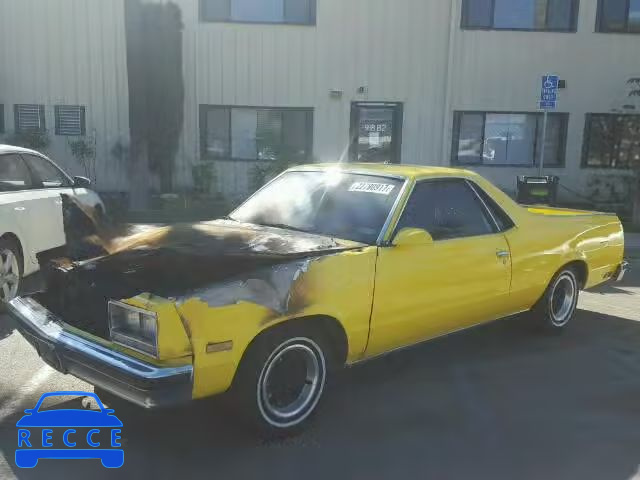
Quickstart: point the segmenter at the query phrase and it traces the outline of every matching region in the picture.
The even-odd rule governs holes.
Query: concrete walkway
[[[631,266],[630,270],[626,277],[620,283],[608,282],[594,289],[582,292],[580,296],[579,307],[580,309],[633,321],[640,322],[640,249],[632,248],[627,248],[626,254]]]

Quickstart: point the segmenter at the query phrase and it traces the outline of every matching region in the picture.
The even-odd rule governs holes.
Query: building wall
[[[14,104],[45,104],[46,126],[51,143],[46,152],[71,174],[84,175],[84,170],[71,154],[67,141],[72,137],[55,136],[54,105],[86,105],[86,128],[87,140],[96,142],[97,188],[104,190],[125,190],[129,189],[126,161],[119,161],[110,153],[118,140],[126,146],[129,138],[128,113],[128,94],[123,0],[0,0],[0,104],[4,104],[6,139],[14,132]]]
[[[640,76],[640,35],[595,33],[597,0],[580,0],[577,33],[474,31],[460,29],[461,0],[317,0],[317,25],[307,26],[199,22],[198,0],[172,0],[181,7],[184,29],[185,122],[176,166],[177,188],[192,186],[192,167],[200,162],[199,105],[286,107],[310,107],[314,109],[314,159],[318,161],[345,161],[349,141],[351,101],[383,101],[404,103],[401,158],[404,163],[446,165],[450,163],[454,110],[535,112],[541,74],[556,73],[568,83],[560,93],[559,111],[570,113],[565,167],[546,170],[561,177],[563,185],[582,192],[592,176],[608,172],[580,167],[586,113],[609,112],[627,103],[625,81],[632,76]],[[96,133],[99,189],[120,191],[129,187],[126,162],[117,161],[110,152],[118,140],[128,144],[128,99],[123,0],[0,0],[0,103],[5,104],[5,125],[10,133],[13,123],[13,103],[44,103],[52,140],[51,155],[73,173],[82,173],[68,149],[66,138],[53,136],[53,104],[63,103],[87,105],[87,134]],[[252,162],[216,161],[218,189],[232,199],[249,194]],[[533,168],[477,167],[478,171],[508,190],[515,190],[515,175],[537,173]],[[331,89],[343,92],[341,97],[330,96]],[[358,94],[358,87],[366,87],[366,94]]]
[[[592,176],[613,173],[599,169],[581,168],[586,113],[607,113],[626,104],[634,104],[640,114],[640,102],[628,98],[626,82],[629,78],[640,74],[640,35],[600,33],[595,32],[597,8],[597,0],[580,0],[577,33],[461,30],[459,26],[461,2],[456,0],[456,22],[452,61],[451,103],[446,113],[448,133],[446,145],[449,159],[451,149],[452,111],[461,110],[535,111],[540,89],[541,76],[546,73],[557,74],[567,82],[567,88],[559,91],[558,111],[570,113],[567,137],[566,164],[565,168],[548,168],[545,173],[560,176],[562,184],[582,193],[587,193],[586,185]],[[538,169],[494,167],[481,167],[475,169],[506,189],[515,190],[515,175],[536,174]]]
[[[559,111],[569,113],[565,168],[550,168],[544,173],[560,175],[563,185],[583,193],[591,176],[611,173],[581,167],[585,113],[609,112],[631,102],[626,97],[625,81],[640,72],[640,36],[634,35],[595,33],[597,0],[580,0],[577,33],[463,30],[460,26],[462,0],[442,1],[406,0],[317,0],[317,26],[261,25],[229,23],[198,23],[198,0],[179,0],[185,19],[185,75],[187,90],[185,129],[183,139],[183,181],[188,181],[189,163],[199,161],[198,105],[205,104],[295,107],[314,107],[314,155],[319,161],[337,161],[344,158],[349,139],[351,101],[391,101],[404,103],[402,158],[403,163],[450,165],[454,110],[536,112],[541,75],[554,72],[567,82],[567,88],[560,93]],[[228,195],[242,194],[248,189],[247,178],[252,165],[245,162],[218,162],[219,187]],[[538,173],[536,168],[508,167],[476,167],[478,171],[508,190],[515,190],[515,175]],[[342,98],[330,98],[330,89],[344,91]],[[369,93],[360,96],[356,89],[365,85]]]
[[[443,47],[449,36],[451,3],[440,1],[408,0],[317,0],[317,26],[239,24],[235,23],[198,23],[198,0],[179,0],[185,25],[184,42],[186,97],[183,145],[182,181],[188,181],[191,163],[199,159],[198,106],[202,104],[314,108],[314,158],[319,161],[338,161],[343,158],[349,142],[351,101],[382,101],[405,102],[402,154],[406,162],[423,163],[441,162],[445,79],[448,50]],[[219,187],[227,195],[245,194],[248,188],[247,178],[253,165],[249,162],[217,162]],[[329,93],[333,89],[344,91],[342,98],[332,98]],[[357,95],[357,88],[367,86],[368,95]]]

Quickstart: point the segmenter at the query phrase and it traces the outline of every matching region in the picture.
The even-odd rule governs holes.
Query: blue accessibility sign
[[[61,391],[43,394],[33,409],[24,410],[26,414],[17,422],[18,432],[18,447],[15,452],[15,463],[20,468],[34,468],[40,459],[100,459],[103,466],[107,468],[120,468],[124,462],[124,452],[120,443],[122,423],[113,413],[113,409],[106,409],[96,394],[91,392],[70,392]],[[72,409],[42,410],[43,401],[50,397],[70,395],[90,397],[94,399],[100,410]]]
[[[544,75],[542,78],[541,92],[540,97],[539,108],[543,110],[553,110],[557,108],[557,96],[559,84],[559,76],[555,75]]]

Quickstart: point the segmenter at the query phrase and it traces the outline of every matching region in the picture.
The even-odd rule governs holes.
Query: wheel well
[[[21,243],[16,235],[12,233],[6,233],[1,236],[0,235],[0,240],[6,240],[12,243],[17,247],[20,258],[23,264],[22,266],[24,269],[24,255],[23,248],[21,244]]]
[[[331,346],[331,354],[338,365],[343,366],[346,362],[348,351],[348,341],[346,333],[343,327],[338,320],[333,317],[320,315],[315,316],[301,317],[289,320],[278,324],[263,331],[252,340],[243,353],[243,359],[254,343],[264,336],[272,333],[277,330],[292,328],[307,330],[312,333],[314,331],[318,332],[326,336]]]
[[[569,263],[563,266],[561,270],[568,268],[572,269],[576,274],[580,289],[582,289],[586,286],[588,278],[588,268],[587,263],[581,260],[577,260]]]

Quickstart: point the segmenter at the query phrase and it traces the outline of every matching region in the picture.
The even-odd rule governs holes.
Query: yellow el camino
[[[623,277],[625,271],[623,230],[616,215],[520,206],[482,177],[470,171],[430,167],[351,164],[299,166],[280,175],[223,220],[158,228],[116,241],[109,253],[90,260],[57,265],[47,275],[48,287],[42,294],[14,299],[8,307],[21,332],[36,348],[43,360],[63,372],[72,374],[106,391],[145,407],[159,407],[231,391],[245,418],[267,431],[288,432],[304,424],[315,411],[334,369],[463,329],[529,310],[541,327],[558,332],[573,318],[580,290]]]

